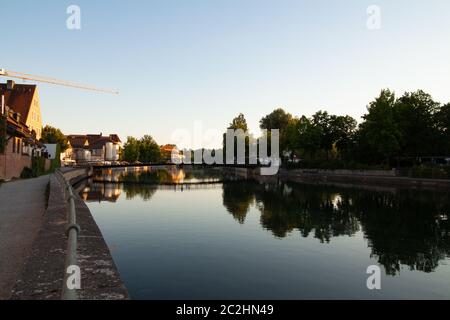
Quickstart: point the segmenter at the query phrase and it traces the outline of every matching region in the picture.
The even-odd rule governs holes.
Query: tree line
[[[348,167],[360,165],[386,167],[407,166],[417,164],[422,159],[428,157],[450,157],[450,103],[443,105],[436,101],[428,94],[421,90],[414,92],[407,92],[397,98],[392,90],[386,89],[367,106],[367,112],[360,123],[350,116],[333,115],[325,111],[319,111],[310,117],[304,116],[296,117],[280,108],[263,117],[260,121],[260,128],[269,130],[274,129],[280,129],[280,151],[285,161],[299,159],[304,166],[319,167]],[[229,128],[247,130],[247,123],[244,115],[240,114],[230,124]]]

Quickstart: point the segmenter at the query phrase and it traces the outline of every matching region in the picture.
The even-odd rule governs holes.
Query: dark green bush
[[[34,177],[32,168],[26,167],[22,170],[20,177],[20,178],[25,179],[33,178]]]
[[[33,176],[36,177],[40,176],[44,174],[45,174],[45,158],[43,157],[34,157],[32,160],[32,166]]]
[[[32,161],[32,165],[31,168],[25,167],[22,171],[21,175],[19,176],[23,179],[26,179],[38,177],[45,174],[45,158],[43,157],[33,157]]]

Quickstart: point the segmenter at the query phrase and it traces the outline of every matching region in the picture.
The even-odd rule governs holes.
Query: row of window
[[[29,152],[33,150],[30,150],[30,146],[24,144],[23,140],[19,138],[13,138],[11,139],[12,143],[12,153],[21,154],[27,154],[31,155]],[[39,156],[39,154],[34,154],[34,150],[33,153],[33,154]]]
[[[34,111],[32,113],[32,120],[39,122],[40,120],[40,118],[38,114]]]
[[[32,118],[34,121],[38,121],[38,122],[40,121],[40,117],[38,113],[38,112],[35,111],[38,110],[39,106],[38,107],[38,102],[39,101],[35,100],[33,102],[34,109],[33,107],[32,114]]]

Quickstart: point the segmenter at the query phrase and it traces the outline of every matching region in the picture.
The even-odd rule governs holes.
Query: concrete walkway
[[[41,226],[45,209],[46,200],[45,195],[46,188],[49,181],[49,176],[44,176],[35,179],[15,181],[15,182],[4,183],[0,185],[0,300],[9,299],[11,291],[31,249],[34,240]]]

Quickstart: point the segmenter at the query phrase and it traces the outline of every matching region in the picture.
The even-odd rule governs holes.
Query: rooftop
[[[0,89],[5,97],[5,105],[12,109],[16,112],[21,114],[22,119],[27,120],[28,116],[32,103],[34,95],[38,87],[35,85],[15,84],[14,89],[12,90],[7,90],[7,84],[1,82]]]

